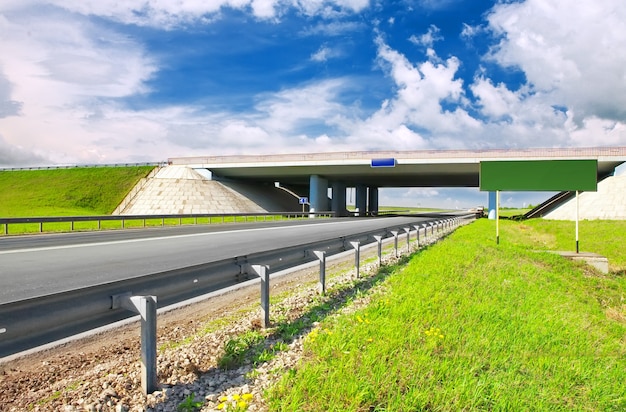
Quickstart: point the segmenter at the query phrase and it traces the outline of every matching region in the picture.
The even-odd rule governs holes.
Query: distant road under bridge
[[[394,151],[331,152],[325,153],[263,155],[182,157],[168,159],[169,164],[209,170],[214,179],[228,179],[248,182],[271,183],[279,182],[281,186],[292,190],[297,193],[307,193],[311,211],[332,210],[342,215],[346,208],[346,187],[356,187],[356,208],[362,213],[376,213],[378,209],[378,189],[382,187],[479,187],[480,161],[509,160],[557,160],[590,159],[598,161],[598,181],[613,174],[616,167],[626,161],[626,147],[600,147],[595,148],[557,148],[535,149]],[[332,197],[328,198],[328,188],[332,189]]]

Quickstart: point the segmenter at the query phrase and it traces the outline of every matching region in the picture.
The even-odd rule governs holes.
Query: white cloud
[[[318,62],[322,63],[327,61],[330,59],[340,57],[342,54],[340,50],[323,45],[316,52],[311,55],[311,61]]]
[[[430,60],[416,64],[411,63],[404,55],[392,49],[379,38],[377,41],[379,58],[382,66],[386,68],[398,89],[395,96],[365,122],[370,126],[374,124],[387,130],[394,130],[401,126],[424,130],[440,139],[448,134],[469,133],[480,126],[479,122],[471,117],[464,109],[458,107],[453,110],[444,110],[443,103],[463,104],[464,100],[463,81],[455,78],[460,62],[454,56],[443,62],[434,62]],[[420,148],[427,145],[423,138],[415,133],[415,147]],[[429,141],[428,145],[438,145],[433,141]],[[385,139],[381,137],[380,144],[385,144]]]
[[[567,107],[575,112],[578,124],[582,125],[581,120],[589,116],[593,116],[622,122],[626,121],[626,54],[622,52],[626,47],[626,3],[618,0],[603,0],[580,2],[574,6],[568,0],[528,0],[523,2],[497,4],[488,18],[491,29],[502,36],[500,43],[492,52],[491,57],[501,65],[518,67],[524,72],[529,82],[536,90],[548,93],[555,104]]]
[[[465,23],[463,23],[463,27],[460,36],[463,38],[469,39],[480,33],[484,31],[484,28],[480,26],[472,26]]]
[[[347,21],[332,21],[328,22],[321,22],[313,26],[304,28],[299,35],[306,36],[323,35],[331,37],[340,36],[350,32],[360,30],[364,27],[362,23]]]
[[[331,18],[340,16],[346,12],[355,13],[369,6],[369,0],[187,0],[183,1],[177,0],[84,0],[78,1],[56,0],[6,0],[0,7],[0,12],[7,11],[12,11],[29,7],[44,7],[48,5],[86,16],[98,16],[128,24],[132,24],[162,28],[172,28],[181,24],[210,22],[218,18],[221,11],[225,8],[247,11],[251,11],[253,16],[260,19],[275,19],[287,8],[294,8],[305,15],[319,15]]]
[[[103,99],[126,97],[147,91],[145,83],[155,71],[155,62],[146,55],[141,45],[112,31],[97,27],[82,17],[48,9],[23,13],[17,11],[10,13],[11,20],[2,15],[0,21],[0,76],[11,96],[1,96],[1,108],[12,102],[19,106],[19,110],[14,110],[11,116],[1,119],[3,131],[12,131],[4,136],[8,145],[20,145],[37,148],[39,155],[63,162],[73,156],[89,162],[99,161],[97,156],[89,157],[91,140],[98,133],[86,128],[87,118],[97,111]]]
[[[39,154],[34,150],[25,148],[20,145],[15,145],[8,143],[0,134],[0,166],[7,167],[39,166],[45,162],[49,162],[49,160]]]
[[[428,48],[432,48],[435,42],[438,41],[443,40],[443,38],[440,34],[440,29],[434,25],[430,25],[430,26],[427,32],[419,36],[413,35],[409,38],[409,41],[414,44]]]
[[[169,28],[189,22],[203,23],[219,18],[220,11],[229,6],[261,19],[279,20],[288,6],[302,13],[333,17],[363,10],[370,3],[366,0],[220,0],[206,1],[142,0],[114,1],[6,0],[0,4],[0,126],[4,136],[0,143],[0,162],[11,164],[48,159],[62,163],[160,160],[164,157],[190,155],[206,150],[225,154],[297,151],[397,149],[626,145],[626,53],[625,5],[622,1],[600,0],[569,6],[566,1],[553,0],[498,3],[488,16],[489,28],[501,38],[487,57],[494,63],[522,70],[529,82],[513,90],[491,79],[486,69],[467,85],[457,76],[463,62],[453,55],[442,60],[434,50],[440,33],[435,25],[411,41],[427,48],[426,58],[412,60],[377,37],[378,64],[393,85],[377,110],[365,114],[353,96],[355,78],[345,77],[319,80],[253,96],[255,108],[245,113],[211,112],[193,104],[132,111],[121,99],[150,92],[147,81],[159,70],[160,63],[137,40],[114,31],[114,25],[103,25],[91,15],[120,22]],[[365,28],[364,23],[331,20],[301,30],[300,35],[337,36]],[[309,57],[321,63],[347,52],[324,45]],[[470,37],[487,27],[465,25],[461,36]]]
[[[256,123],[274,135],[283,134],[289,134],[311,123],[323,125],[336,125],[349,110],[349,108],[337,102],[337,98],[348,85],[346,79],[330,79],[297,88],[288,89],[266,96],[256,106],[257,111],[261,113],[261,117]]]

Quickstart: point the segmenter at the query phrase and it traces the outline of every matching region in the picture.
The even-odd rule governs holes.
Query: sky
[[[1,0],[0,5],[0,167],[64,164],[157,162],[180,156],[379,150],[463,149],[626,146],[626,1],[615,0],[295,0]],[[459,207],[486,200],[486,195],[473,189],[382,189],[381,204],[426,205],[444,202]],[[535,203],[549,196],[511,193],[503,196],[503,204]]]

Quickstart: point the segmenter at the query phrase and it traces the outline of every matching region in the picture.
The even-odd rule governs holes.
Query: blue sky
[[[0,9],[0,166],[161,161],[169,157],[221,154],[286,153],[364,150],[477,149],[497,148],[622,146],[626,144],[626,7],[624,0],[536,0],[514,1],[461,0],[81,0],[3,0]],[[382,191],[382,202],[426,205],[440,202],[459,207],[484,201],[487,196],[473,190],[419,189]],[[505,204],[535,203],[545,197],[513,194],[503,197]]]

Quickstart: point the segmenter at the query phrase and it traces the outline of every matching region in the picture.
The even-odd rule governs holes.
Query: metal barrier
[[[142,365],[142,388],[145,394],[156,389],[156,316],[157,298],[160,307],[169,305],[234,285],[243,281],[258,277],[262,278],[261,304],[264,328],[270,325],[269,283],[270,267],[273,272],[315,261],[320,261],[320,279],[317,287],[320,293],[325,293],[325,269],[326,257],[354,249],[356,276],[359,278],[360,252],[363,245],[377,245],[378,263],[382,262],[382,240],[394,238],[395,257],[399,255],[398,244],[398,232],[404,230],[407,236],[407,252],[409,248],[411,226],[415,229],[417,243],[429,238],[428,227],[431,228],[430,238],[434,237],[434,223],[386,228],[323,241],[302,244],[208,263],[198,266],[138,277],[0,305],[0,358],[131,317],[130,312],[139,313],[141,317]],[[475,214],[451,217],[437,222],[439,236],[448,233],[465,221],[474,220]]]
[[[194,224],[198,224],[198,219],[208,219],[208,225],[215,219],[221,220],[221,223],[226,223],[226,218],[243,219],[244,223],[250,219],[255,222],[263,218],[264,222],[269,217],[280,217],[285,219],[300,218],[309,218],[313,213],[297,211],[299,212],[250,213],[208,214],[171,214],[149,215],[114,215],[92,216],[69,216],[47,217],[30,217],[0,218],[0,225],[4,225],[4,234],[9,235],[9,225],[18,224],[39,224],[39,232],[43,232],[43,228],[44,223],[71,223],[70,231],[75,231],[74,223],[81,222],[98,222],[97,230],[101,230],[101,223],[105,221],[120,221],[120,228],[125,228],[128,221],[142,221],[145,228],[147,220],[161,220],[161,226],[165,226],[165,220],[176,220],[178,225],[182,225],[183,220],[194,219]],[[317,211],[313,214],[317,217],[334,217],[336,212],[328,211]]]

